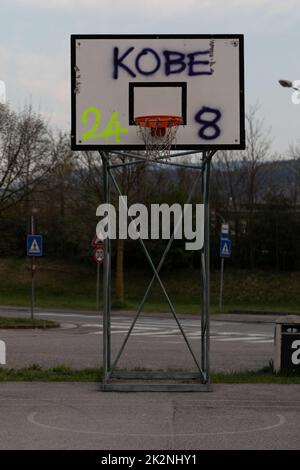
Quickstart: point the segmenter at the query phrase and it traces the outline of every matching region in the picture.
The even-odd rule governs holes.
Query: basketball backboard
[[[173,149],[199,150],[212,149],[243,149],[245,145],[244,116],[244,92],[243,35],[71,35],[71,59],[72,127],[71,134],[72,150],[144,150],[144,145],[137,134],[134,120],[136,116],[151,115],[177,115],[182,117],[184,125],[179,127]]]

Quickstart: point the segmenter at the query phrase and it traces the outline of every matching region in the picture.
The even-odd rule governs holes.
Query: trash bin
[[[274,370],[276,372],[285,371],[296,372],[300,372],[300,316],[296,315],[291,315],[289,316],[281,317],[276,320],[275,335],[274,341],[275,345]]]

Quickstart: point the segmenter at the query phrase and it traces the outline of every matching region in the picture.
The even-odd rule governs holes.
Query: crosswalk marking
[[[254,340],[256,341],[251,340],[248,342],[252,342],[254,343],[255,341],[255,344],[259,344],[262,343],[260,344],[267,343],[274,343],[274,339],[261,339],[259,340]]]
[[[148,321],[146,320],[135,325],[131,333],[132,336],[139,337],[164,338],[173,339],[174,344],[183,339],[180,330],[172,320],[161,323],[160,320],[155,320],[154,323],[152,319]],[[245,333],[234,331],[211,331],[211,340],[217,342],[245,342],[251,344],[258,344],[273,343],[273,336],[269,334],[259,333]],[[133,322],[128,319],[121,320],[119,318],[118,321],[111,323],[111,335],[126,335]],[[201,338],[201,329],[199,324],[190,322],[187,323],[183,322],[182,327],[187,337],[192,340],[197,340]],[[100,335],[102,334],[102,325],[85,323],[81,325],[81,328],[97,328],[97,331],[86,332],[89,334]]]
[[[220,338],[219,340],[220,342],[224,342],[241,341],[246,340],[250,341],[254,341],[254,339],[253,337],[245,336],[236,336],[238,337],[234,337],[230,338],[231,337],[225,338]],[[259,339],[261,339],[260,337]]]

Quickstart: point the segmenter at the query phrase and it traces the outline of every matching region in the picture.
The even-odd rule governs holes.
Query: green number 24
[[[120,123],[118,120],[118,112],[113,112],[107,126],[102,133],[97,133],[98,127],[100,123],[101,117],[99,108],[93,107],[88,107],[82,114],[81,119],[85,127],[88,124],[87,119],[87,115],[91,113],[95,114],[95,118],[93,126],[90,130],[82,135],[83,142],[89,139],[94,139],[99,137],[103,137],[109,139],[112,135],[115,139],[115,143],[120,143],[120,133],[127,133],[129,129],[121,128]]]

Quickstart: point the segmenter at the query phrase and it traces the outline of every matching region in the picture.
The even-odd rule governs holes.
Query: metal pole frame
[[[108,373],[110,369],[111,345],[110,337],[111,333],[110,331],[111,301],[111,291],[110,287],[111,283],[111,266],[110,239],[108,238],[104,239],[103,281],[103,374],[102,381],[104,387],[108,379]],[[103,166],[103,194],[105,203],[110,203],[110,183],[108,175],[108,156],[102,152],[101,155]]]
[[[35,271],[36,267],[34,258],[35,257],[31,256],[31,320],[35,319],[34,318],[35,298]],[[32,213],[30,219],[31,235],[34,235],[35,233],[34,215]]]
[[[221,257],[221,262],[220,279],[220,285],[219,302],[219,312],[222,312],[223,294],[223,288],[224,270],[224,257]]]
[[[200,176],[202,180],[202,193],[204,208],[204,245],[201,251],[202,293],[201,328],[201,355],[200,360],[197,359],[185,334],[174,307],[160,278],[159,273],[174,239],[176,227],[161,257],[159,264],[156,268],[142,239],[138,238],[153,271],[153,276],[148,286],[131,325],[120,349],[111,366],[111,243],[107,237],[104,241],[103,293],[103,361],[102,391],[211,391],[209,351],[210,317],[209,236],[209,188],[211,159],[215,151],[210,152],[202,152],[202,165],[178,164],[200,171],[189,194],[188,201],[192,200]],[[171,311],[197,367],[197,371],[131,371],[116,370],[117,365],[137,320],[142,310],[155,278],[159,282],[168,303]],[[110,203],[111,197],[111,181],[121,197],[122,195],[112,171],[123,166],[128,166],[128,162],[115,165],[110,163],[110,153],[100,152],[103,165],[103,195],[105,203]],[[117,152],[110,152],[119,155],[131,157],[135,160],[129,164],[140,164],[149,162],[149,160],[134,154]],[[158,160],[151,163],[170,165],[168,161]],[[171,380],[173,383],[159,382],[155,381]],[[191,154],[193,152],[186,152],[181,155]]]

